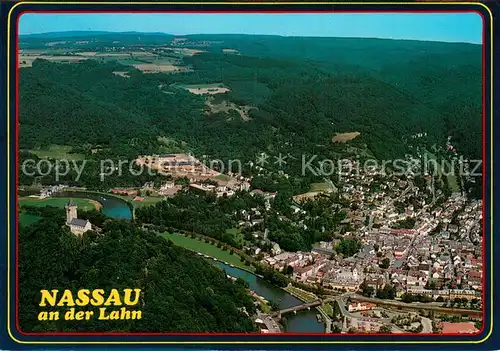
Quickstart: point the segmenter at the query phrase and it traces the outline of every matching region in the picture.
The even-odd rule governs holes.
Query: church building
[[[66,219],[67,217],[66,225],[69,226],[72,233],[77,236],[82,236],[86,232],[92,229],[92,224],[88,220],[78,219],[77,212],[77,204],[71,200],[65,205],[66,211]]]

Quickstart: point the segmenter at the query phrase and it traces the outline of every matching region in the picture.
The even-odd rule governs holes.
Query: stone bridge
[[[313,301],[299,305],[288,308],[275,312],[271,317],[281,319],[281,315],[291,312],[295,312],[320,306],[323,302],[319,299]]]

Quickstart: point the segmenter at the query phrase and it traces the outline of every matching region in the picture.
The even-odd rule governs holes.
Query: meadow
[[[19,206],[35,206],[39,207],[50,206],[64,208],[67,203],[71,200],[76,203],[79,209],[86,211],[92,210],[98,208],[97,202],[93,201],[93,200],[77,198],[73,199],[62,197],[53,197],[42,199],[34,197],[20,197],[19,200]]]
[[[175,245],[183,247],[183,248],[215,258],[220,261],[228,263],[240,268],[253,271],[255,267],[251,266],[247,266],[241,261],[240,256],[235,253],[231,254],[230,251],[225,251],[221,248],[219,248],[214,244],[207,243],[202,240],[195,239],[190,237],[179,234],[173,233],[165,233],[161,235],[167,239],[171,240]]]

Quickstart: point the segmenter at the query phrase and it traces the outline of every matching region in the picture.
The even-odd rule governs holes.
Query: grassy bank
[[[251,271],[255,271],[255,268],[252,266],[247,266],[241,261],[241,257],[235,253],[231,254],[229,250],[225,251],[221,248],[219,248],[214,244],[207,243],[202,240],[194,239],[189,236],[185,236],[180,234],[173,233],[173,234],[168,233],[164,233],[162,236],[172,241],[174,244],[185,248],[211,257],[223,262],[226,262],[235,266],[236,267]]]
[[[52,197],[43,199],[32,197],[22,197],[18,199],[21,206],[35,206],[40,207],[51,206],[55,207],[64,208],[70,199],[71,200],[76,203],[79,209],[87,211],[89,210],[98,209],[97,203],[89,199],[76,198],[56,197]]]
[[[318,297],[312,293],[290,285],[283,289],[288,292],[292,295],[296,297],[305,302],[310,302],[318,299]]]

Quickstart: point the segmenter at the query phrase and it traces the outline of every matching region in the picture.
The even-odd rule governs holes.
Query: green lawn
[[[64,208],[70,199],[77,204],[79,209],[87,211],[90,210],[95,209],[94,203],[91,200],[78,198],[53,197],[49,198],[41,199],[29,197],[22,197],[18,199],[21,206],[25,205],[42,207],[47,206],[51,206],[55,207]]]
[[[136,201],[131,201],[135,208],[147,206],[154,205],[159,202],[163,200],[163,197],[160,197],[146,196],[144,200],[145,201],[140,202]]]
[[[19,222],[20,226],[24,226],[25,227],[30,225],[38,221],[41,217],[34,215],[33,215],[23,212],[20,213]]]
[[[295,287],[291,286],[287,286],[287,287],[283,289],[295,296],[296,296],[303,301],[308,302],[309,302],[313,301],[317,299],[317,296],[311,293]]]
[[[331,305],[327,303],[328,304],[322,304],[321,307],[326,314],[331,317],[333,317],[333,309]]]
[[[28,150],[32,153],[36,155],[40,158],[47,158],[59,160],[67,159],[68,160],[82,160],[86,157],[84,155],[75,153],[70,153],[72,146],[58,145],[53,144],[46,149],[40,149]]]
[[[144,196],[144,200],[142,202],[138,201],[134,201],[135,196],[131,196],[123,195],[113,194],[113,196],[119,197],[126,201],[127,201],[131,202],[134,208],[139,208],[141,207],[153,205],[163,200],[163,196]]]
[[[190,237],[178,234],[163,233],[162,236],[171,240],[174,244],[185,248],[217,259],[221,261],[226,262],[240,268],[242,268],[253,271],[255,268],[252,266],[245,266],[243,262],[240,260],[240,256],[236,254],[231,255],[229,251],[224,251],[220,248],[215,245],[194,239]]]

